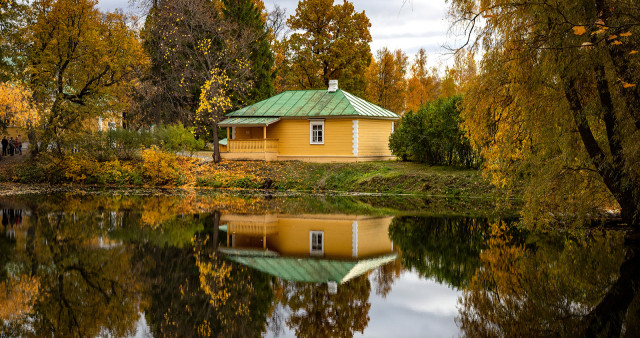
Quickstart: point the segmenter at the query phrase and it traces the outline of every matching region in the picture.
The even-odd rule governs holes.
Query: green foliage
[[[256,102],[268,98],[274,94],[274,85],[271,72],[274,64],[274,56],[271,50],[268,38],[268,33],[265,26],[265,20],[260,10],[256,5],[255,1],[249,0],[223,0],[225,18],[238,25],[238,30],[247,30],[255,36],[255,41],[250,46],[251,51],[248,57],[251,69],[253,86],[248,96],[248,103]]]
[[[180,123],[179,123],[175,125],[157,127],[153,135],[156,140],[156,144],[160,146],[165,150],[174,152],[181,151],[187,151],[191,152],[204,149],[204,141],[201,139],[196,139],[195,135],[194,128],[186,128]]]
[[[0,30],[3,34],[0,34],[0,81],[6,81],[12,78],[18,71],[17,67],[19,61],[16,57],[16,51],[19,50],[18,41],[21,38],[19,32],[24,24],[25,13],[29,9],[25,4],[20,1],[14,0],[2,0],[0,7]]]
[[[401,120],[397,129],[390,137],[390,147],[393,154],[404,160],[408,160],[435,165],[457,166],[471,168],[475,168],[479,165],[480,159],[473,151],[469,142],[460,127],[460,114],[459,105],[462,100],[462,96],[454,96],[429,103],[421,108],[416,112],[409,112]]]
[[[155,143],[153,135],[146,131],[136,131],[124,129],[117,129],[104,132],[85,132],[74,134],[69,143],[73,149],[85,154],[99,161],[106,161],[115,159],[124,160],[130,160],[139,157],[140,148],[149,147]]]

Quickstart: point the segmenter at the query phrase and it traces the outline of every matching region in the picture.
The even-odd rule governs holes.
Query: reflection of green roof
[[[275,253],[262,251],[262,255],[253,250],[221,248],[220,251],[226,254],[226,258],[230,260],[250,267],[277,277],[284,280],[306,282],[323,283],[329,281],[333,281],[339,283],[343,283],[364,273],[396,259],[397,254],[390,254],[373,258],[350,261],[345,261],[325,259],[307,258],[283,257],[275,256]]]
[[[220,128],[221,127],[246,126],[267,126],[276,122],[281,118],[275,117],[240,117],[238,118],[230,118],[223,121],[219,123]]]
[[[311,117],[344,116],[379,117],[396,119],[400,117],[394,113],[344,91],[339,89],[332,94],[325,89],[323,90],[310,90],[288,91],[279,94],[267,99],[227,114],[228,117]]]

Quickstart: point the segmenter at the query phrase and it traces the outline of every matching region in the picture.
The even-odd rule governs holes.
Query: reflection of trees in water
[[[393,283],[400,275],[403,269],[400,256],[398,258],[391,262],[385,264],[379,267],[372,271],[374,287],[376,294],[384,298],[388,295],[392,288]]]
[[[395,217],[392,222],[389,229],[390,238],[401,252],[401,260],[404,267],[410,269],[414,269],[422,276],[426,278],[432,278],[441,283],[446,283],[457,288],[464,288],[480,265],[480,254],[484,247],[489,234],[489,230],[486,219],[480,219],[460,217]]]
[[[135,331],[135,323],[139,315],[143,286],[137,276],[136,270],[139,266],[132,264],[130,252],[121,248],[100,248],[94,241],[98,234],[96,228],[88,225],[92,224],[92,215],[85,213],[39,213],[32,216],[26,241],[27,245],[26,250],[17,252],[14,261],[14,272],[21,278],[36,281],[34,296],[30,303],[33,314],[30,318],[16,318],[3,324],[5,333],[12,336],[27,334],[65,336],[95,336],[99,334],[108,334],[116,336],[132,335]]]
[[[488,248],[481,253],[481,267],[473,277],[460,301],[460,316],[456,319],[466,336],[573,336],[582,335],[589,322],[588,315],[603,298],[618,277],[618,272],[624,257],[622,242],[622,233],[596,231],[572,234],[555,232],[551,233],[531,232],[525,240],[527,244],[523,245],[523,239],[509,233],[505,224],[494,224],[492,228],[492,235],[488,242]]]
[[[26,232],[25,247],[21,250],[0,239],[0,249],[9,253],[2,263],[12,265],[13,277],[4,276],[0,283],[0,289],[12,297],[0,297],[0,307],[8,313],[5,317],[0,310],[0,335],[16,335],[93,336],[102,335],[125,336],[134,335],[140,312],[144,312],[153,334],[159,336],[256,336],[265,330],[267,313],[271,305],[273,297],[269,276],[233,264],[228,274],[217,280],[211,272],[228,263],[214,255],[215,245],[205,243],[204,238],[216,238],[215,216],[209,215],[186,215],[175,214],[150,227],[144,220],[144,212],[128,209],[116,212],[100,210],[91,212],[34,212]],[[215,304],[203,286],[211,290],[221,290],[230,297],[228,302]],[[199,268],[198,260],[201,266],[210,265],[210,270]],[[113,237],[125,242],[113,241]]]
[[[273,300],[270,277],[260,272],[246,268],[241,265],[225,261],[215,253],[216,244],[210,238],[216,238],[215,217],[202,215],[198,218],[204,222],[204,229],[195,236],[193,245],[186,245],[181,248],[166,245],[162,247],[148,244],[140,247],[139,255],[148,261],[145,274],[150,284],[150,303],[146,315],[153,335],[165,337],[230,336],[245,337],[258,336],[266,329],[266,317]]]
[[[291,310],[290,316],[285,320],[288,327],[294,330],[297,337],[352,337],[355,332],[363,332],[368,325],[370,304],[369,297],[371,286],[366,274],[355,278],[343,284],[338,285],[337,294],[331,294],[326,284],[280,281],[282,304]]]

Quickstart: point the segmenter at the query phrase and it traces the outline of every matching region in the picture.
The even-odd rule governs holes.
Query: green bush
[[[191,152],[203,149],[204,147],[204,141],[196,139],[194,131],[194,128],[185,128],[180,122],[180,124],[168,126],[159,126],[154,132],[154,136],[156,140],[156,144],[166,151],[171,151],[175,152],[182,151],[182,152],[187,151]]]
[[[479,167],[480,161],[479,155],[475,154],[468,140],[459,126],[461,121],[459,106],[463,97],[458,95],[428,103],[416,112],[410,112],[404,115],[395,131],[391,136],[389,142],[392,153],[403,160],[408,160],[435,165],[457,166],[471,168]]]

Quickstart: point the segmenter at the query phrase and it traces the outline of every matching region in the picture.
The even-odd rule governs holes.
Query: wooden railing
[[[229,152],[239,152],[243,153],[252,152],[278,152],[278,139],[246,139],[244,140],[228,140],[228,146]]]

